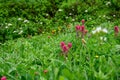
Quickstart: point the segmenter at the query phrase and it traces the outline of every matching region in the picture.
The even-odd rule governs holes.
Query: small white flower
[[[8,27],[9,26],[4,27],[7,29]]]
[[[72,19],[72,21],[75,21],[75,19]]]
[[[29,23],[29,21],[28,20],[24,20],[24,23]]]
[[[103,40],[103,37],[100,37],[100,40]]]
[[[16,33],[18,31],[13,31],[13,33]]]
[[[116,15],[113,15],[114,18]]]
[[[11,26],[13,24],[9,23],[8,22],[8,26]]]
[[[96,30],[93,30],[92,33],[95,34],[96,32]]]
[[[107,38],[105,37],[100,37],[100,40],[107,41]]]
[[[21,19],[23,18],[18,18],[19,21],[23,20]]]
[[[47,17],[49,14],[46,14]]]
[[[112,2],[107,2],[106,4],[107,6],[112,4],[110,3]]]
[[[68,16],[64,17],[67,19],[68,19]]]
[[[96,30],[96,32],[99,32],[103,29],[101,27],[97,27]]]
[[[104,37],[104,41],[107,41],[107,39],[108,38]]]
[[[58,11],[60,12],[64,10],[60,9]]]
[[[86,14],[88,11],[89,10],[85,10]]]
[[[108,33],[108,31],[105,27],[102,31],[106,33]]]
[[[92,18],[89,18],[89,20],[92,20]]]
[[[41,26],[43,23],[44,22],[40,22]]]
[[[72,15],[72,13],[69,13],[69,15]]]
[[[23,33],[22,29],[18,34],[22,34]]]

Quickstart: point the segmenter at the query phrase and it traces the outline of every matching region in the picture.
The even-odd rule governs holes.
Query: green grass
[[[92,30],[89,30],[88,34],[85,36],[86,44],[83,45],[80,38],[76,38],[75,25],[72,24],[70,29],[56,35],[55,34],[47,33],[32,37],[28,38],[21,38],[14,40],[10,40],[0,45],[0,72],[0,76],[6,75],[9,80],[59,80],[119,80],[120,78],[120,54],[119,45],[116,38],[114,38],[114,33],[112,29],[114,28],[110,27],[109,26],[108,32],[107,34],[103,34],[101,33],[89,36],[90,35]],[[72,43],[72,47],[68,53],[68,56],[66,60],[61,54],[60,44],[61,40],[67,43],[70,42]],[[100,36],[104,36],[108,39],[105,41],[100,40]],[[45,70],[49,71],[46,73],[44,73],[44,69]],[[109,24],[110,23],[105,23],[105,25]],[[50,38],[47,37],[50,36]]]
[[[80,0],[69,0],[65,1],[65,0],[61,1],[45,0],[38,0],[40,1],[34,0],[1,0],[0,3],[0,79],[2,76],[6,76],[7,80],[120,80],[120,31],[118,36],[114,36],[114,26],[120,26],[119,21],[120,23],[120,17],[119,12],[120,14],[119,5],[120,3],[116,0],[111,0],[111,2],[107,1],[102,1],[98,0],[94,1],[86,0],[88,1]],[[84,37],[85,43],[80,37],[76,37],[76,33],[75,26],[80,24],[81,19],[85,19],[85,28],[89,31]],[[68,52],[68,57],[63,56],[62,53],[63,53],[59,43],[63,41],[66,43],[72,43],[72,48]],[[99,27],[104,28],[108,30],[108,33],[101,32],[93,34],[91,33]],[[24,21],[28,20],[28,22]]]

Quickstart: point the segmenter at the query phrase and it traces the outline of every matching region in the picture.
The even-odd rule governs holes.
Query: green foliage
[[[10,80],[119,80],[120,78],[120,67],[119,69],[120,63],[120,47],[119,43],[120,43],[119,35],[117,36],[114,35],[114,26],[120,26],[119,23],[120,19],[119,18],[119,2],[116,0],[107,1],[93,0],[54,0],[0,0],[0,57],[0,77],[5,76]],[[82,23],[79,22],[84,18],[85,20],[85,28],[88,32],[83,39],[76,37],[75,26]],[[60,48],[60,42],[63,41],[66,43],[71,42],[73,47],[68,51],[68,57],[62,56],[62,52]],[[105,28],[109,31],[106,33],[101,31],[94,34],[91,32],[98,27]]]
[[[107,20],[112,21],[116,21],[117,19],[115,18],[119,18],[119,11],[115,9],[119,7],[118,2],[116,1],[111,0],[111,2],[109,1],[98,1],[100,0],[95,1],[87,0],[88,1],[80,0],[66,0],[68,1],[62,0],[54,0],[56,1],[50,0],[11,0],[1,0],[0,7],[0,42],[4,42],[7,40],[13,39],[21,37],[26,37],[30,35],[35,35],[40,34],[46,32],[51,32],[52,29],[56,29],[59,26],[63,26],[63,24],[68,24],[72,22],[80,22],[80,20],[84,18],[85,20],[89,21],[89,19],[94,19],[98,18],[99,21],[95,22],[90,21],[90,23],[86,25],[92,24],[97,24],[97,25]],[[22,34],[12,33],[17,30],[19,33],[19,28],[21,29],[22,27],[23,31],[23,34]],[[4,28],[7,26],[6,23],[10,23],[13,25],[8,29]],[[25,21],[24,20],[29,20],[31,22],[28,24],[21,23]],[[23,20],[24,21],[18,21],[18,18],[22,18]],[[101,16],[103,16],[108,16],[105,18]],[[114,15],[117,17],[113,18],[113,16]],[[111,8],[112,6],[112,10],[111,12]],[[97,17],[100,16],[102,17]],[[118,7],[116,7],[117,5]],[[118,25],[118,22],[117,23]]]

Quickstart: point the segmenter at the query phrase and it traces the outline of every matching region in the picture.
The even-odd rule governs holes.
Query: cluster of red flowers
[[[119,27],[117,26],[114,27],[115,36],[118,36],[119,32]]]
[[[79,32],[83,33],[81,35],[82,39],[84,36],[88,31],[89,30],[86,30],[84,25],[85,21],[83,18],[82,20],[81,23],[82,21],[82,26],[78,25],[76,27],[77,37],[79,37]]]
[[[3,76],[2,78],[1,76],[1,80],[7,80],[6,76]]]
[[[72,46],[72,43],[68,43],[67,45],[63,42],[61,42],[60,45],[63,53],[67,53]]]

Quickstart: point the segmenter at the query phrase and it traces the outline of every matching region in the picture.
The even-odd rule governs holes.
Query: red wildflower
[[[118,33],[119,32],[119,28],[120,27],[116,26],[114,28],[115,33]]]
[[[0,79],[3,80],[7,80],[6,76],[4,76]]]
[[[81,29],[81,26],[79,25],[77,25],[76,28],[77,31]]]
[[[65,44],[62,48],[63,52],[67,53],[68,52],[68,48]]]
[[[71,48],[72,47],[72,43],[68,43],[68,48]]]
[[[83,26],[85,22],[85,20],[84,19],[81,20],[82,24]]]
[[[85,28],[85,26],[83,24],[81,27],[81,32],[84,32]]]
[[[61,48],[64,48],[62,47],[66,44],[63,42],[60,43]]]

